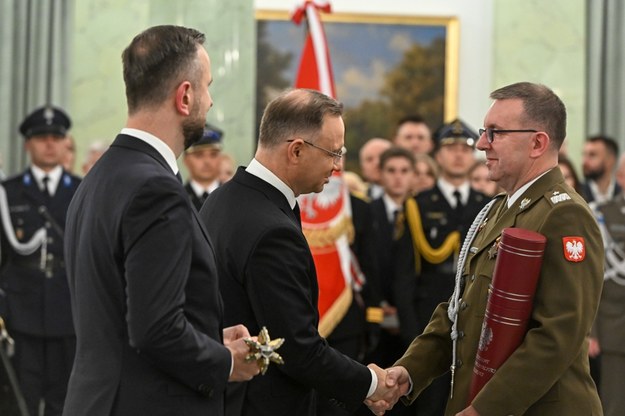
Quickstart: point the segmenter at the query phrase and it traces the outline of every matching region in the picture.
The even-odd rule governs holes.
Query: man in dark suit
[[[376,350],[371,357],[372,361],[385,366],[392,364],[405,349],[399,338],[400,330],[394,293],[392,291],[397,257],[411,255],[412,251],[411,245],[406,252],[397,252],[398,242],[402,235],[405,228],[403,208],[404,203],[410,195],[415,172],[414,165],[414,156],[409,150],[394,146],[381,153],[380,161],[381,181],[385,192],[382,197],[373,201],[371,205],[374,227],[375,252],[379,265],[378,278],[385,318],[382,324],[381,340]],[[402,228],[397,228],[400,223]]]
[[[286,415],[313,416],[316,410],[316,392],[335,399],[337,405],[353,410],[368,396],[379,397],[386,375],[376,366],[366,367],[332,349],[317,331],[318,317],[317,307],[318,285],[312,255],[301,229],[296,195],[321,191],[334,170],[338,169],[344,150],[344,125],[342,119],[342,104],[313,90],[293,90],[282,94],[268,105],[262,119],[257,153],[247,168],[239,168],[234,178],[211,194],[200,213],[215,245],[220,277],[220,287],[224,300],[225,322],[242,322],[254,333],[266,325],[272,336],[286,339],[280,350],[285,365],[269,367],[267,373],[239,387],[238,397],[227,402],[227,415]]]
[[[86,177],[69,207],[65,247],[77,340],[77,350],[64,411],[64,416],[95,415],[223,415],[224,393],[227,381],[247,380],[259,372],[256,363],[245,363],[248,350],[243,338],[249,334],[243,326],[223,329],[223,312],[212,245],[177,175],[176,157],[202,135],[206,114],[213,103],[208,88],[212,81],[209,58],[203,46],[204,35],[195,30],[176,26],[155,26],[136,36],[122,55],[129,115],[126,126]]]
[[[202,205],[210,193],[214,191],[220,184],[219,178],[221,162],[221,153],[223,132],[210,124],[206,123],[202,137],[195,143],[185,150],[183,160],[189,174],[189,180],[184,186],[194,206],[199,211]]]
[[[61,162],[64,154],[67,132],[71,125],[70,119],[61,108],[46,106],[37,109],[27,116],[20,126],[20,131],[26,140],[25,145],[31,161],[30,167],[24,172],[5,181],[0,198],[6,198],[7,205],[2,204],[2,218],[6,221],[2,235],[2,271],[0,277],[1,288],[6,292],[7,310],[5,320],[16,345],[13,363],[30,415],[38,416],[41,399],[45,404],[45,415],[61,415],[75,350],[75,339],[63,252],[63,233],[68,206],[81,180],[63,169]]]
[[[376,249],[376,255],[380,265],[378,278],[383,300],[384,320],[381,325],[380,341],[377,347],[368,358],[382,366],[390,366],[401,356],[407,345],[401,338],[402,331],[398,315],[397,294],[393,292],[396,269],[400,259],[413,258],[413,249],[409,231],[405,225],[404,203],[410,197],[415,175],[415,157],[410,150],[397,146],[393,146],[382,153],[380,159],[381,180],[384,190],[383,196],[371,203],[374,222]],[[414,414],[414,409],[397,406],[387,414],[395,416]]]

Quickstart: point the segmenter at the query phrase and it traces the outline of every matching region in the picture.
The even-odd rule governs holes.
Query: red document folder
[[[469,399],[469,404],[498,369],[522,342],[526,332],[533,305],[533,300],[540,272],[546,241],[544,236],[533,231],[519,228],[505,228],[496,248],[497,258],[487,304],[478,350],[474,367]]]

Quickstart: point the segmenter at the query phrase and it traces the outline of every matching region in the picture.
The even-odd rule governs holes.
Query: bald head
[[[342,115],[343,108],[342,104],[332,98],[314,90],[304,89],[293,89],[286,91],[270,102],[264,111],[260,127],[259,142],[259,147],[272,148],[295,136],[300,136],[314,142],[322,127],[326,115],[338,117]]]
[[[297,195],[321,191],[334,170],[338,170],[344,150],[344,135],[345,129],[342,117],[342,105],[336,100],[317,91],[305,89],[297,89],[284,92],[269,103],[264,112],[260,127],[259,144],[254,158],[272,172],[280,179]]]
[[[379,165],[380,155],[392,145],[390,141],[382,138],[372,138],[365,143],[361,148],[359,154],[359,158],[362,176],[369,182],[379,184],[380,180],[380,172]]]

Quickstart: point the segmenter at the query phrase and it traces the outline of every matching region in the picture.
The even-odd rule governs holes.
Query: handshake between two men
[[[368,368],[376,374],[378,382],[374,393],[366,399],[365,403],[374,414],[382,415],[396,404],[403,395],[407,394],[410,387],[410,381],[407,370],[402,367],[393,367],[385,370],[374,364],[369,364]],[[250,380],[261,372],[262,365],[258,360],[250,359],[250,353],[249,340],[257,341],[260,337],[251,337],[247,328],[243,325],[237,325],[223,329],[223,343],[231,352],[233,359],[232,372],[228,381],[233,382]],[[271,349],[270,353],[275,353],[274,349],[265,345],[265,349]],[[264,336],[268,338],[268,333]]]
[[[403,367],[398,366],[389,368],[385,370],[374,364],[369,364],[368,367],[376,373],[378,381],[377,387],[374,393],[364,401],[365,403],[372,412],[376,415],[382,415],[388,410],[392,409],[394,405],[398,402],[401,397],[408,393],[410,386],[410,379],[407,370]]]

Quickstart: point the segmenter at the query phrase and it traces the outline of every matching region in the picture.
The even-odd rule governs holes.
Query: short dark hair
[[[527,82],[520,82],[503,87],[492,92],[490,98],[495,100],[516,99],[520,99],[523,104],[524,120],[528,125],[522,127],[529,129],[542,129],[547,133],[554,144],[556,150],[559,150],[566,136],[566,109],[564,104],[561,100],[551,89],[544,85]]]
[[[608,136],[604,135],[595,135],[587,138],[586,142],[599,142],[603,143],[608,152],[614,156],[615,158],[618,157],[619,151],[619,147],[617,141],[612,138]]]
[[[308,140],[315,141],[322,127],[325,115],[341,116],[343,111],[343,105],[336,100],[318,91],[309,89],[291,89],[282,93],[268,104],[264,111],[260,126],[259,143],[266,147],[274,147],[296,135],[306,135]]]
[[[201,68],[197,56],[198,46],[203,44],[205,40],[205,35],[194,29],[170,25],[163,25],[149,28],[136,36],[122,54],[123,73],[126,91],[128,110],[130,114],[142,107],[155,105],[163,102],[169,93],[182,79],[186,78],[196,86],[201,76]]]
[[[384,151],[380,156],[379,165],[380,170],[383,170],[388,160],[396,158],[402,158],[407,159],[410,163],[414,171],[415,168],[416,160],[414,154],[410,151],[406,149],[397,146],[393,146]]]
[[[405,116],[399,120],[396,127],[399,129],[399,127],[406,123],[424,124],[428,126],[429,129],[429,126],[426,121],[422,116],[417,114],[412,114],[414,115],[409,115]]]

